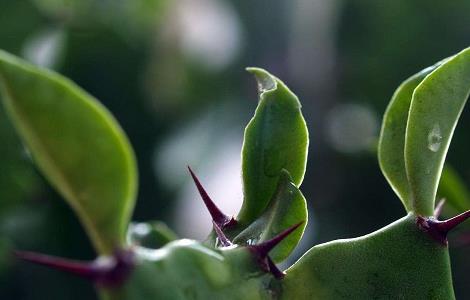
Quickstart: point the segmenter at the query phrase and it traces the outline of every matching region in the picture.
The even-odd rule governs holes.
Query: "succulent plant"
[[[41,172],[74,210],[95,247],[98,257],[89,263],[24,251],[14,251],[19,258],[87,278],[95,285],[101,298],[130,300],[153,299],[454,299],[447,238],[447,233],[470,216],[468,211],[444,221],[438,220],[442,202],[435,207],[436,195],[448,148],[456,125],[470,91],[470,47],[422,71],[406,80],[395,92],[385,114],[378,149],[380,166],[386,178],[404,205],[407,215],[383,228],[362,237],[334,241],[314,246],[287,270],[280,270],[275,264],[285,261],[301,239],[307,222],[306,200],[299,189],[305,173],[308,147],[308,133],[299,101],[281,80],[259,68],[248,69],[257,79],[260,99],[254,116],[246,128],[242,152],[243,205],[239,214],[235,217],[225,215],[210,197],[191,168],[188,172],[212,218],[213,230],[204,241],[177,238],[173,232],[161,223],[130,224],[137,188],[137,171],[133,151],[124,133],[110,113],[95,99],[69,80],[56,73],[36,67],[0,50],[0,87],[3,105]],[[135,229],[139,226],[146,226],[146,235]]]

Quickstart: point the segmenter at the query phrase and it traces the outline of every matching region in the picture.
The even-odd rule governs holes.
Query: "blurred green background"
[[[66,75],[103,102],[117,118],[128,135],[138,157],[140,185],[134,221],[163,220],[181,236],[201,239],[210,229],[210,220],[186,171],[186,165],[191,165],[215,200],[227,213],[236,214],[241,204],[240,153],[244,127],[256,107],[257,95],[255,81],[243,69],[248,66],[263,67],[280,77],[301,99],[311,138],[308,168],[302,189],[309,203],[310,212],[308,229],[291,262],[313,245],[334,239],[359,236],[379,228],[404,215],[404,210],[379,170],[375,150],[382,115],[395,88],[407,77],[425,67],[470,45],[470,2],[465,0],[443,1],[371,0],[355,1],[311,0],[262,0],[256,1],[212,0],[0,0],[0,48]],[[47,184],[32,164],[27,150],[23,148],[6,117],[0,108],[0,233],[19,249],[36,251],[78,259],[92,259],[95,255],[75,216],[61,199]],[[84,280],[41,267],[9,260],[0,264],[0,299],[96,299],[92,286]],[[461,232],[450,237],[455,290],[459,299],[470,298],[468,273],[470,269],[469,245],[458,243]],[[470,184],[470,161],[468,157],[470,121],[465,112],[455,135],[448,159],[465,181]]]

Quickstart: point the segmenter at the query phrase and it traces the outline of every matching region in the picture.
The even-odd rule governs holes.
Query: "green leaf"
[[[35,67],[0,50],[0,87],[3,95],[2,99],[8,113],[24,142],[31,152],[36,164],[49,181],[67,201],[77,214],[98,251],[103,254],[110,254],[116,247],[124,246],[126,230],[135,201],[137,172],[134,155],[125,134],[111,115],[100,103],[69,80],[55,73]]]
[[[131,223],[128,230],[127,236],[127,240],[129,245],[145,247],[146,248],[157,249],[162,247],[168,243],[179,238],[167,225],[162,222],[155,221],[150,223]]]
[[[446,61],[423,80],[414,91],[410,108],[406,132],[405,149],[405,163],[413,201],[414,211],[418,214],[429,216],[433,214],[435,198],[444,162],[453,133],[460,115],[470,92],[470,49],[469,47]]]
[[[439,197],[446,199],[446,203],[453,208],[459,213],[463,212],[470,209],[470,192],[468,189],[466,184],[459,175],[454,168],[452,168],[449,164],[445,164],[440,181],[437,193]]]
[[[416,226],[416,215],[409,215],[375,232],[358,238],[334,241],[316,246],[311,249],[290,268],[286,272],[286,277],[280,282],[283,286],[279,299],[410,299],[455,299],[452,284],[448,248],[440,244]]]
[[[389,183],[402,202],[408,212],[413,210],[409,187],[405,166],[404,155],[405,135],[409,109],[414,90],[418,85],[433,69],[438,65],[428,68],[412,76],[402,83],[395,92],[385,112],[380,135],[378,147],[378,158],[381,170]]]
[[[301,113],[301,105],[296,96],[278,79],[264,70],[256,68],[248,68],[247,70],[256,76],[260,92],[260,100],[254,116],[246,127],[242,155],[242,172],[244,191],[244,198],[243,205],[238,217],[241,223],[248,224],[257,218],[264,210],[275,192],[281,170],[285,169],[291,174],[293,182],[297,187],[301,185],[306,167],[308,142],[308,133],[304,118]]]
[[[297,245],[301,238],[307,222],[307,208],[306,201],[299,189],[292,183],[292,179],[287,171],[283,170],[280,177],[277,189],[273,197],[264,213],[234,239],[234,243],[239,244],[257,244],[270,239],[293,225],[303,222],[301,229],[297,229],[278,245],[270,252],[270,257],[277,263],[281,262],[287,258]]]

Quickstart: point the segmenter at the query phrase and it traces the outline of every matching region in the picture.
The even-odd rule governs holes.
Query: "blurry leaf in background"
[[[376,141],[378,129],[378,120],[376,114],[367,106],[356,103],[348,103],[346,104],[340,104],[334,107],[328,114],[326,120],[326,136],[332,148],[339,152],[352,154],[357,152],[371,150]]]
[[[211,71],[218,71],[224,68],[232,62],[238,55],[241,49],[242,43],[242,36],[240,20],[230,3],[226,1],[214,0],[180,0],[175,3],[171,17],[174,21],[169,23],[172,28],[165,28],[168,30],[174,30],[173,37],[176,37],[180,50],[185,58],[191,63]]]
[[[38,66],[51,69],[57,69],[60,65],[65,54],[66,32],[61,28],[45,28],[36,32],[26,40],[23,46],[22,53],[23,57]]]
[[[125,32],[126,35],[142,36],[143,33],[150,33],[159,17],[164,10],[168,0],[69,0],[31,0],[45,15],[62,23],[66,23],[74,25],[87,26],[91,24],[108,24],[120,31]]]
[[[461,213],[469,209],[470,209],[470,198],[469,183],[465,182],[460,176],[454,168],[447,163],[444,167],[441,178],[439,184],[438,193],[437,191],[438,198],[445,198],[447,206],[451,206],[457,213]]]

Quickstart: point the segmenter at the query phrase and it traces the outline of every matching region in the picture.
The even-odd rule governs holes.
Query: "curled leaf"
[[[292,182],[298,187],[302,182],[306,166],[308,142],[308,133],[305,121],[302,115],[300,102],[294,94],[285,86],[283,82],[266,71],[258,68],[249,68],[248,71],[254,74],[258,82],[260,94],[260,100],[254,116],[246,127],[242,155],[242,173],[244,192],[244,199],[242,208],[238,216],[239,221],[244,224],[248,224],[256,219],[264,210],[275,192],[279,177],[282,169],[286,169],[292,176]]]

